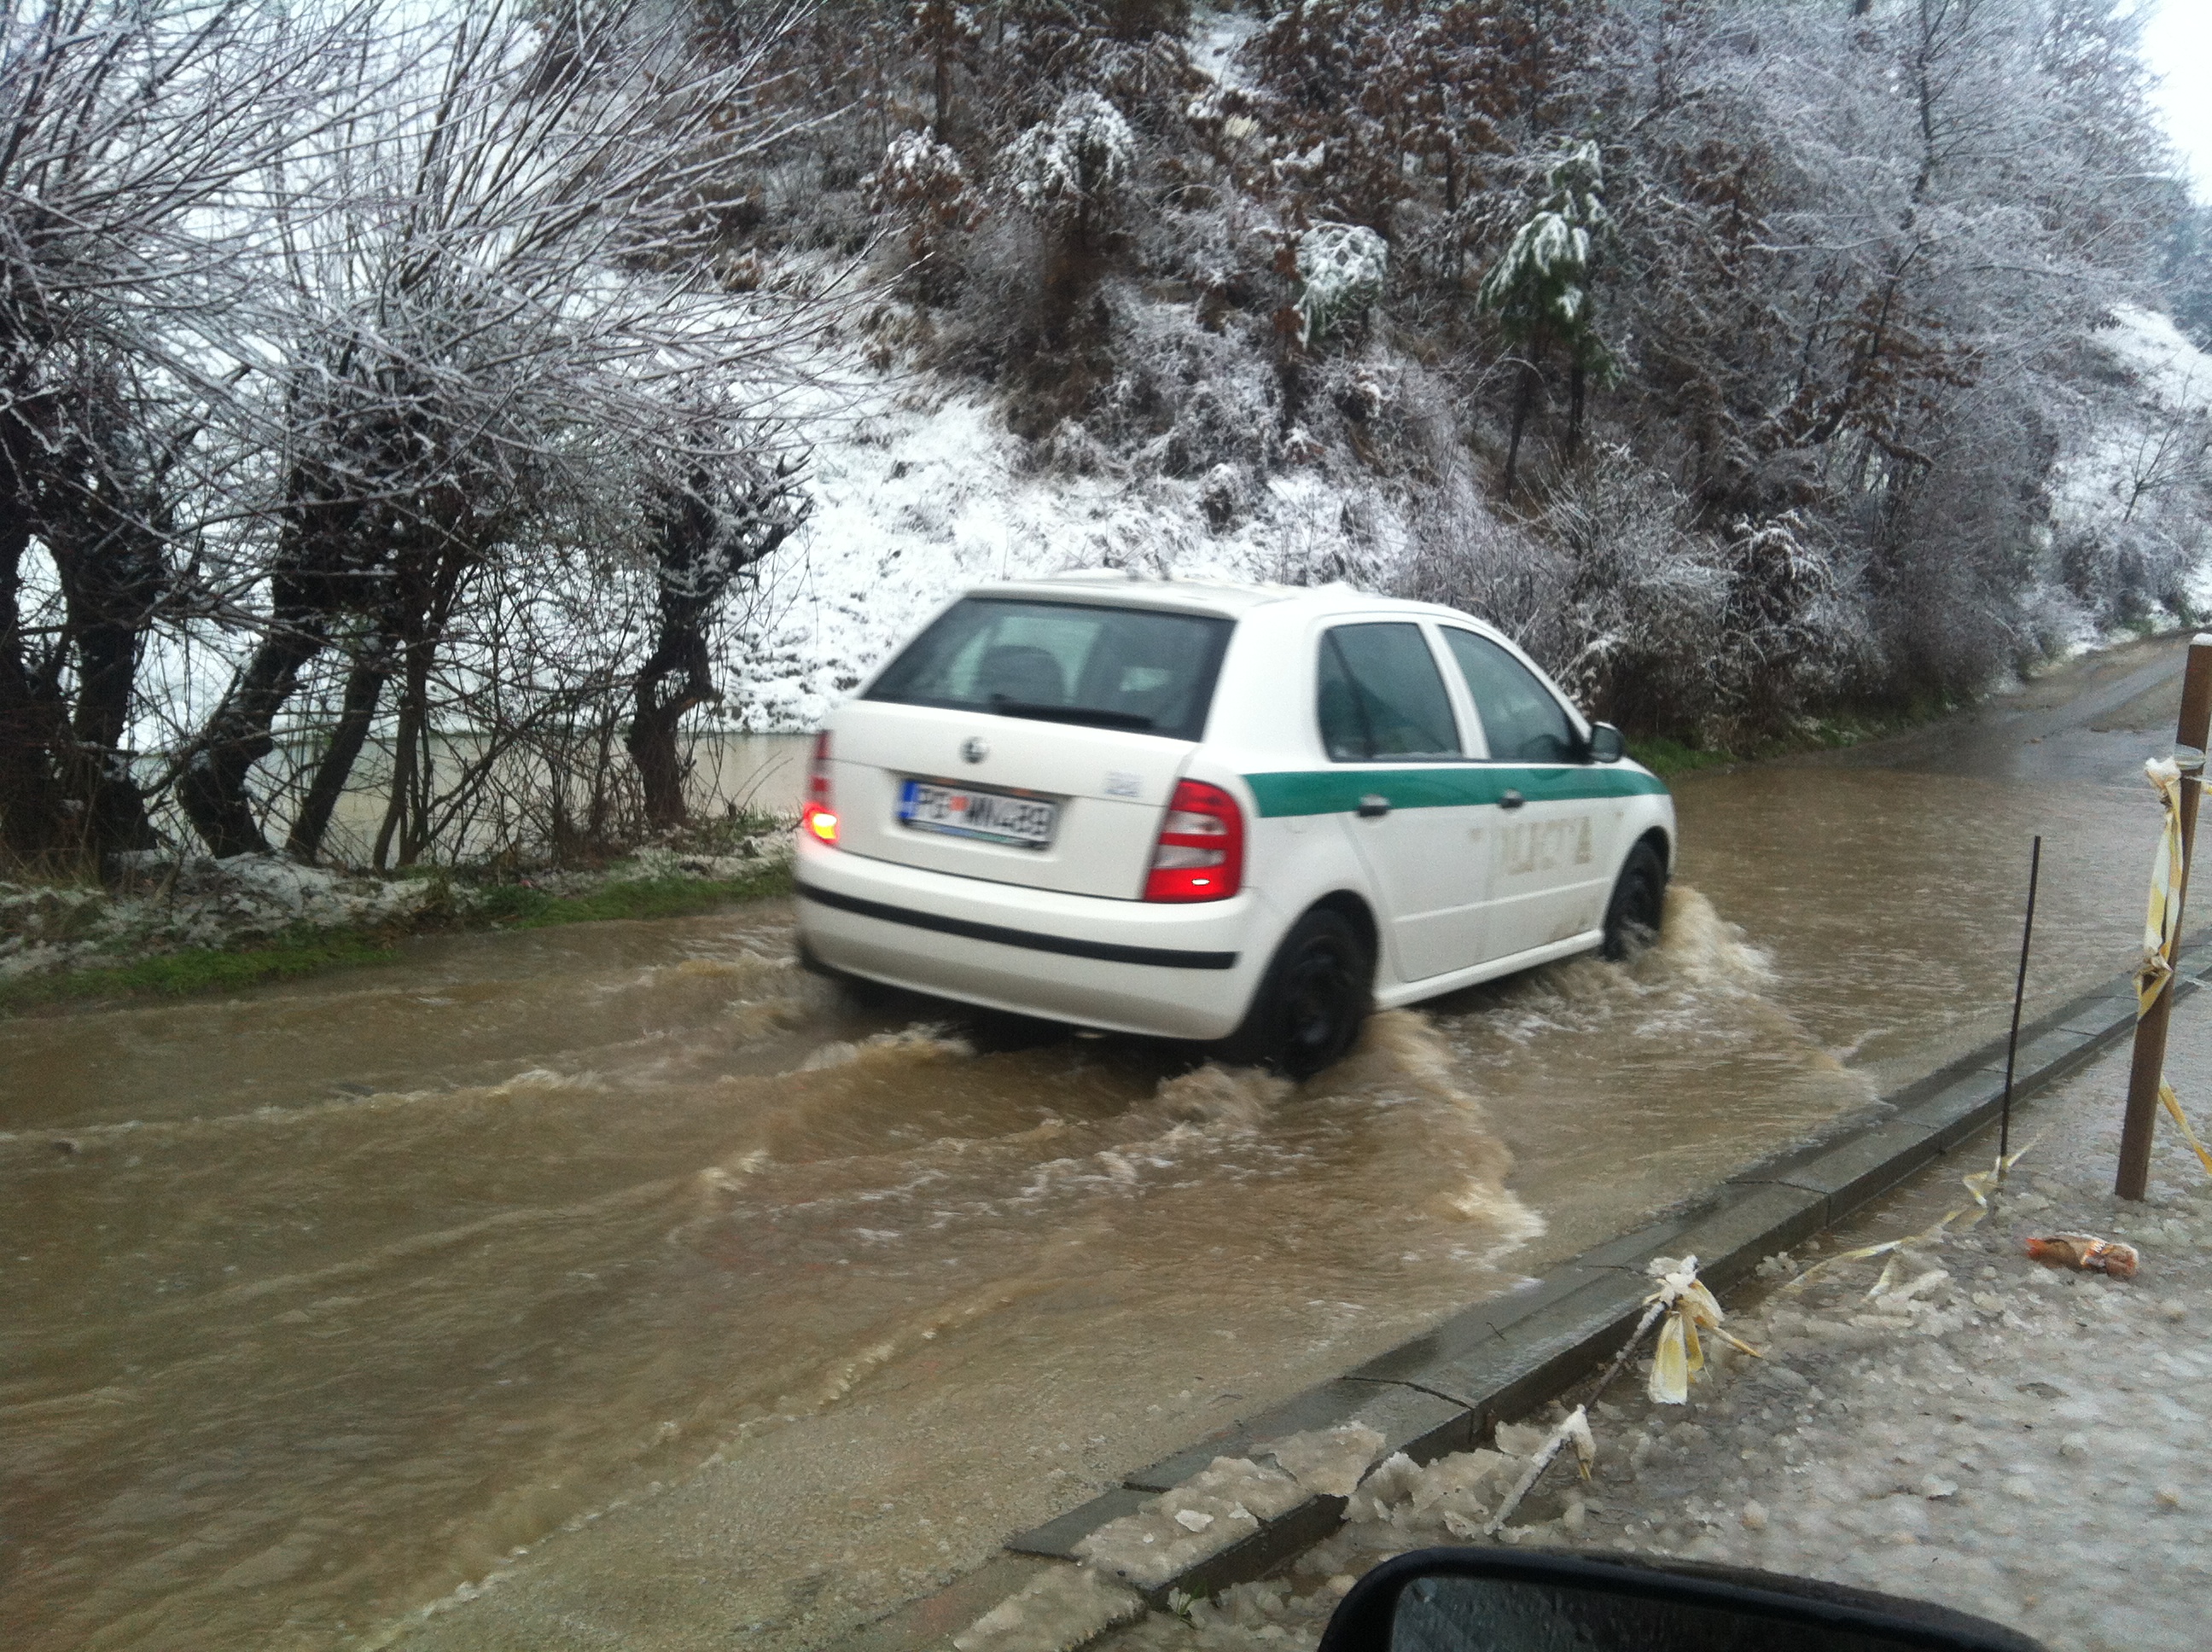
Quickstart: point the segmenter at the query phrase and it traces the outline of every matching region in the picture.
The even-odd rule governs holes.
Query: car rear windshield
[[[948,708],[1146,732],[1194,741],[1201,736],[1231,620],[1153,610],[971,596],[945,612],[902,652],[866,693],[867,700]]]

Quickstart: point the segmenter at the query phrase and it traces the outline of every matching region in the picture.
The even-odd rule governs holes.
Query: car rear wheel
[[[1318,908],[1298,920],[1278,950],[1241,1027],[1217,1048],[1220,1058],[1233,1064],[1263,1066],[1287,1078],[1303,1081],[1334,1064],[1349,1050],[1370,1006],[1374,963],[1358,933],[1343,914]]]
[[[1657,939],[1662,925],[1666,881],[1665,867],[1657,851],[1648,842],[1639,842],[1627,858],[1610,900],[1604,921],[1602,956],[1608,961],[1623,962],[1637,955]]]

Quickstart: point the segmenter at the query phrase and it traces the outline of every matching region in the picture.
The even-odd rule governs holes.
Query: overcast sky
[[[2152,68],[2165,78],[2160,96],[2172,138],[2191,166],[2198,199],[2212,203],[2212,0],[2159,0],[2144,36],[2145,54]]]

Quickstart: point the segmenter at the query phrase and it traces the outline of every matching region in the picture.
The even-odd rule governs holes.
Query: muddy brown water
[[[1172,1053],[1115,1038],[1011,1044],[922,999],[857,1007],[792,968],[788,908],[415,944],[400,963],[216,999],[92,1008],[0,1022],[0,1641],[16,1648],[820,1645],[1167,1450],[1334,1372],[1856,1108],[1890,1079],[1996,1029],[2009,988],[2028,836],[2047,837],[2033,995],[2045,1004],[2131,961],[2157,813],[2136,768],[2166,740],[2179,653],[2161,642],[2077,664],[1982,712],[1855,752],[1682,780],[1683,861],[1662,945],[1626,969],[1583,960],[1376,1020],[1355,1057],[1303,1089],[1179,1063]]]

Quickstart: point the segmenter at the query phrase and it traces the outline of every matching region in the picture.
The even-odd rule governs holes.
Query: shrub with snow
[[[870,210],[887,213],[906,223],[908,250],[917,260],[930,255],[948,231],[973,229],[981,218],[981,203],[973,190],[957,151],[922,132],[908,131],[892,138],[876,172],[865,181],[864,194]]]
[[[1298,240],[1295,265],[1303,287],[1297,304],[1301,321],[1299,342],[1303,344],[1325,335],[1331,328],[1370,307],[1380,299],[1388,273],[1389,247],[1378,233],[1363,226],[1332,222],[1316,225]]]
[[[1137,144],[1129,125],[1114,105],[1095,92],[1078,91],[1063,99],[1050,119],[1029,128],[1016,139],[1006,157],[1007,185],[1024,207],[1040,216],[1073,225],[1080,241],[1099,217],[1111,211],[1135,175]]]

